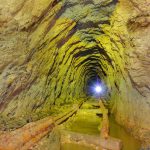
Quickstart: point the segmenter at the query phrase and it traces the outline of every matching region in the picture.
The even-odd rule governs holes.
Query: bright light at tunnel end
[[[98,98],[104,95],[105,94],[105,90],[103,85],[101,84],[103,83],[95,83],[97,84],[93,85],[93,96],[97,98]]]
[[[104,82],[100,81],[96,81],[92,83],[91,83],[88,88],[89,95],[93,97],[93,98],[100,99],[98,98],[103,97],[107,96],[108,89],[107,88]]]
[[[98,95],[99,94],[102,92],[102,87],[100,85],[96,85],[95,87],[95,91]]]
[[[93,95],[96,99],[100,99],[99,98],[104,96],[105,94],[105,88],[103,84],[101,83],[96,83],[93,87]]]

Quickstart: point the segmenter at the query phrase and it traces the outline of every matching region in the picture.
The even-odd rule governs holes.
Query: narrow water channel
[[[101,120],[101,118],[96,115],[96,114],[100,112],[100,109],[96,108],[98,109],[93,108],[93,102],[89,102],[85,103],[75,116],[74,116],[67,122],[65,126],[66,130],[72,131],[74,132],[86,134],[93,135],[99,135],[100,133],[99,128]],[[123,150],[140,150],[140,142],[130,135],[124,128],[117,124],[113,116],[111,116],[109,117],[110,123],[110,136],[121,139],[123,142]],[[92,149],[87,147],[74,144],[64,144],[63,146],[62,144],[61,150],[94,150]]]
[[[122,140],[123,142],[123,150],[140,150],[141,143],[132,136],[121,126],[117,124],[114,118],[114,116],[110,116],[109,118],[110,124],[110,135],[116,138],[118,138]]]

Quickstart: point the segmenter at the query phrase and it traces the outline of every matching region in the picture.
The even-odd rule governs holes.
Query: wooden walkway
[[[4,133],[0,135],[0,150],[26,150],[33,146],[33,145],[41,139],[50,132],[52,131],[55,126],[60,124],[67,120],[70,117],[78,111],[78,110],[81,106],[83,102],[80,103],[80,104],[73,107],[73,109],[72,109],[66,113],[64,113],[64,114],[54,118],[50,117],[45,118],[38,121],[29,123],[24,126],[23,127],[10,132],[4,132]]]
[[[64,122],[68,119],[79,110],[80,107],[82,106],[83,102],[78,103],[80,104],[74,106],[71,110],[57,117],[47,117],[38,121],[29,123],[22,127],[13,131],[8,132],[4,132],[4,133],[0,135],[0,150],[27,150],[32,147],[45,136],[50,132],[58,125],[59,125]],[[79,139],[77,141],[81,140],[81,143],[93,143],[97,144],[98,148],[100,146],[102,150],[108,149],[111,150],[121,150],[122,144],[121,140],[113,138],[109,136],[109,128],[108,111],[103,104],[103,103],[100,99],[99,103],[103,118],[102,121],[102,127],[100,135],[100,137],[94,137],[86,135],[74,133],[70,134],[75,138],[71,138],[71,136],[70,135],[71,140]],[[71,141],[74,142],[76,141]]]

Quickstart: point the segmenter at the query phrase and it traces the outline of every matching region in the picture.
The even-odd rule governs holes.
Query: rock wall
[[[132,132],[136,137],[140,137],[140,139],[149,145],[150,141],[150,126],[149,128],[150,120],[150,84],[150,75],[149,77],[150,70],[149,66],[150,62],[149,55],[150,57],[150,46],[149,42],[150,38],[149,34],[150,32],[150,18],[149,3],[148,1],[144,1],[120,0],[111,19],[111,23],[110,26],[106,25],[103,26],[103,30],[105,34],[100,41],[105,50],[109,54],[115,65],[113,71],[108,71],[108,75],[107,82],[110,87],[112,95],[111,94],[112,105],[112,112],[114,112],[116,116],[117,121],[124,126],[128,128],[129,132],[134,131]]]
[[[1,41],[0,70],[1,72],[0,77],[1,81],[0,88],[0,110],[3,120],[15,120],[15,118],[27,118],[26,120],[30,120],[28,117],[34,114],[39,113],[46,116],[54,106],[62,105],[78,101],[80,98],[85,96],[85,84],[88,79],[97,74],[104,76],[105,74],[101,66],[101,60],[105,60],[111,63],[111,61],[104,49],[100,48],[97,42],[96,38],[105,33],[102,30],[99,26],[99,24],[109,24],[109,18],[115,8],[116,2],[114,1],[91,1],[93,0],[83,1],[78,0],[74,1],[70,0],[59,1],[55,0],[25,0],[27,1],[22,0],[18,1],[14,0],[12,1],[4,1],[0,4],[1,12],[0,21]]]
[[[62,105],[78,101],[81,97],[85,97],[85,89],[87,81],[94,77],[98,74],[104,81],[107,85],[111,94],[110,98],[111,102],[111,110],[116,116],[117,121],[131,130],[134,135],[137,136],[147,143],[150,141],[150,115],[150,83],[149,76],[150,70],[149,66],[150,62],[149,57],[149,34],[150,29],[149,8],[149,4],[148,0],[121,0],[118,2],[115,0],[65,0],[61,1],[57,0],[10,0],[1,0],[0,7],[0,32],[1,36],[0,45],[0,102],[1,122],[6,122],[3,120],[15,120],[15,118],[26,118],[24,122],[25,124],[30,115],[39,113],[43,116],[47,115],[54,106]]]

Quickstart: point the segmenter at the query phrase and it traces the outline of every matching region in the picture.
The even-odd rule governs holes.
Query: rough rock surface
[[[149,37],[150,29],[150,13],[149,9],[150,1],[135,1],[131,0],[127,1],[121,0],[117,7],[111,20],[111,25],[104,27],[104,32],[106,33],[105,37],[107,37],[110,42],[111,47],[110,49],[107,45],[105,50],[108,51],[113,50],[109,53],[116,55],[117,56],[110,56],[113,61],[114,59],[115,65],[115,70],[108,78],[110,85],[113,94],[111,95],[112,103],[112,110],[116,115],[116,119],[123,125],[127,127],[129,131],[133,131],[133,133],[136,137],[140,137],[142,141],[143,139],[149,146],[150,140],[150,126],[149,128],[150,120],[150,115],[149,117],[150,111],[150,75],[149,77],[150,70],[149,66],[150,62],[150,42],[149,44],[150,36]],[[103,43],[104,47],[107,42]]]
[[[84,92],[87,81],[98,74],[106,83],[111,93],[111,104],[112,112],[114,112],[119,123],[125,126],[132,131],[135,136],[137,136],[147,143],[150,143],[150,80],[149,73],[150,55],[149,50],[150,46],[149,39],[150,23],[149,0],[121,0],[118,2],[114,0],[62,0],[64,1],[55,0],[1,0],[0,7],[0,98],[1,128],[7,127],[6,124],[11,124],[15,127],[16,123],[21,125],[32,120],[31,116],[36,115],[35,119],[39,119],[39,114],[43,117],[47,115],[53,107],[77,101],[80,98],[85,96]]]

